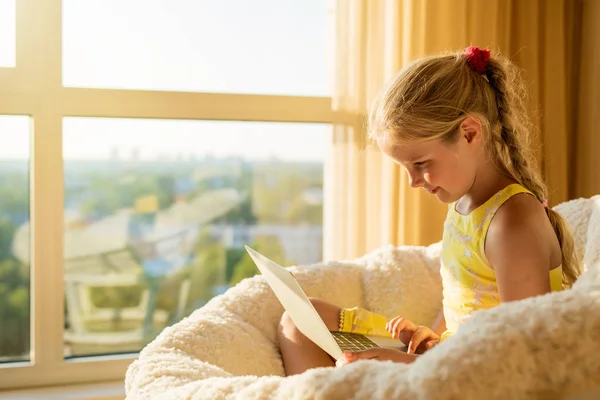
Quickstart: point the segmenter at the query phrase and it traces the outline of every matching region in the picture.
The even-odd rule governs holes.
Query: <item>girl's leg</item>
[[[300,332],[295,325],[286,311],[281,319],[278,331],[278,337],[284,366],[287,376],[301,373],[311,368],[331,366],[335,365],[334,361],[329,355]],[[328,329],[334,331],[339,329],[339,321],[341,308],[319,299],[311,298],[310,300],[325,323]]]

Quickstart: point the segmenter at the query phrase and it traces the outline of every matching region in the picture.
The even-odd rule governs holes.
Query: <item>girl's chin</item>
[[[455,199],[447,192],[440,188],[434,193],[431,193],[441,202],[447,204],[453,203],[453,202],[457,200]]]
[[[458,200],[458,199],[453,196],[449,193],[440,187],[436,187],[432,190],[424,189],[427,193],[432,195],[436,197],[439,201],[443,203],[448,204],[452,203]]]

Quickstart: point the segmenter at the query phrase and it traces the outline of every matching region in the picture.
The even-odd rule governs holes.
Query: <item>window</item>
[[[237,0],[181,0],[176,2],[137,0],[108,0],[93,2],[74,0],[64,0],[63,45],[63,77],[65,86],[128,89],[136,89],[315,96],[325,96],[330,94],[327,77],[326,4],[323,0],[262,0],[257,1]]]
[[[283,264],[312,263],[322,260],[322,215],[323,161],[330,136],[328,125],[252,122],[87,118],[66,118],[63,122],[63,141],[65,200],[64,267],[66,304],[65,357],[138,351],[163,328],[179,320],[245,278],[256,274],[257,270],[243,247],[248,243]]]
[[[16,38],[15,29],[15,0],[0,0],[0,67],[15,67],[15,42]]]
[[[0,131],[5,143],[0,149],[0,178],[4,183],[0,207],[0,390],[122,379],[137,352],[160,331],[257,270],[241,250],[248,243],[283,264],[310,263],[322,258],[323,173],[333,121],[329,91],[327,4],[321,0],[201,1],[116,1],[36,0],[20,2],[0,0],[0,68],[0,85]]]

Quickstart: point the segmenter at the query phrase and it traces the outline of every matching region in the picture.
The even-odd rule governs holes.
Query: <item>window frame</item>
[[[26,115],[31,118],[30,187],[31,255],[30,274],[31,340],[30,361],[0,364],[0,390],[107,381],[123,380],[127,368],[138,354],[92,356],[65,360],[63,346],[64,308],[63,259],[64,169],[62,153],[62,117],[101,117],[280,122],[313,123],[335,123],[331,97],[286,96],[133,90],[67,88],[62,86],[62,0],[16,0],[16,66],[12,68],[0,68],[0,115]],[[329,219],[324,215],[324,224]]]

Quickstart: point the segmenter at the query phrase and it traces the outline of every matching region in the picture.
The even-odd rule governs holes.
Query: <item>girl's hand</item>
[[[410,354],[416,353],[418,348],[422,352],[430,349],[439,343],[441,337],[429,328],[425,326],[419,326],[416,330],[412,336],[408,345],[407,353]]]
[[[416,354],[408,354],[402,351],[390,348],[384,348],[378,347],[362,351],[354,352],[350,352],[348,351],[344,352],[343,357],[336,361],[336,366],[340,367],[359,360],[369,360],[390,361],[402,363],[411,363],[416,360]]]
[[[393,318],[387,323],[386,328],[392,335],[392,337],[401,340],[404,344],[408,346],[407,354],[413,354],[417,352],[423,352],[433,347],[439,343],[440,337],[428,327],[424,326],[417,326],[411,321],[399,316],[394,318]]]
[[[402,341],[406,345],[408,345],[413,335],[417,329],[417,326],[411,321],[402,317],[398,316],[391,319],[386,325],[386,330],[391,333],[393,338]]]

